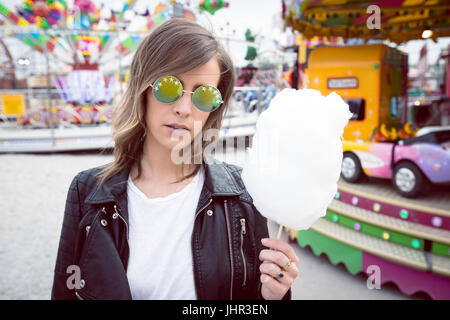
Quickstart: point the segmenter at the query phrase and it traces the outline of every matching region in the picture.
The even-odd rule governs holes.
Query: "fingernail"
[[[268,240],[267,238],[263,238],[262,240],[261,238],[261,242],[264,244],[265,244],[269,241]]]

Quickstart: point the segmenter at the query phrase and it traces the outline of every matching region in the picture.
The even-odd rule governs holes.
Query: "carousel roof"
[[[291,26],[308,38],[316,36],[337,36],[345,38],[361,38],[367,40],[388,40],[398,43],[416,39],[422,39],[424,30],[431,30],[429,37],[435,40],[436,38],[450,36],[450,0],[384,0],[373,2],[357,0],[283,0],[283,14],[286,26]]]

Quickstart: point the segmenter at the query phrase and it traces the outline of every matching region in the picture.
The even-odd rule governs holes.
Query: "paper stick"
[[[278,234],[276,239],[280,239],[283,229],[283,227],[280,223],[279,227]]]

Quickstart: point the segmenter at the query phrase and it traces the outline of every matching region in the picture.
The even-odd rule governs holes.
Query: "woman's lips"
[[[168,132],[181,133],[189,132],[189,130],[188,129],[180,128],[174,128],[170,126],[166,125],[163,126],[165,127],[170,131]]]

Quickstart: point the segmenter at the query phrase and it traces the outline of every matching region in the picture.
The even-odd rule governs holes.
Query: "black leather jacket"
[[[56,262],[51,299],[132,299],[126,273],[129,253],[128,241],[127,180],[132,165],[128,165],[124,170],[114,176],[99,189],[94,176],[102,167],[94,168],[78,173],[71,183],[68,193]],[[198,299],[262,299],[259,267],[260,263],[259,254],[263,247],[259,239],[269,237],[266,219],[257,211],[240,177],[242,168],[222,162],[205,164],[205,182],[199,199],[191,240],[196,295]],[[79,266],[79,278],[75,272],[72,266]],[[290,289],[283,299],[291,299]]]

